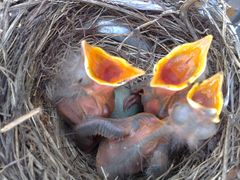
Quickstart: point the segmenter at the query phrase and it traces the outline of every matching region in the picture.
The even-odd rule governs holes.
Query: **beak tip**
[[[218,117],[217,117],[211,121],[214,123],[216,123],[216,124],[220,122],[220,118]]]
[[[204,40],[210,44],[212,42],[213,38],[213,36],[212,35],[208,35],[201,40]]]
[[[139,76],[145,75],[145,71],[141,69],[139,69],[139,74],[138,72]]]
[[[199,40],[199,45],[204,51],[208,52],[209,49],[213,39],[213,36],[212,35],[208,35]]]
[[[213,38],[213,35],[207,35],[206,37],[210,40],[214,39]]]
[[[86,43],[86,40],[82,40],[81,42],[81,46],[84,47]]]
[[[223,77],[224,75],[222,71],[221,71],[216,74],[216,75],[220,82],[224,81],[223,80]]]

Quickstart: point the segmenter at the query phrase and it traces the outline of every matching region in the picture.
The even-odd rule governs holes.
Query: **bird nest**
[[[1,40],[0,63],[0,128],[2,128],[0,135],[0,179],[37,179],[41,178],[48,179],[100,179],[96,171],[94,157],[80,151],[61,129],[61,122],[51,101],[52,91],[52,85],[66,54],[66,49],[73,48],[79,48],[82,39],[86,39],[92,44],[96,44],[111,53],[128,59],[131,63],[147,71],[146,75],[127,84],[133,88],[142,83],[148,83],[151,76],[153,66],[156,61],[165,55],[173,48],[180,44],[193,41],[208,34],[212,34],[214,38],[208,56],[207,77],[219,71],[224,71],[224,85],[223,90],[225,101],[218,133],[195,150],[176,159],[172,164],[167,172],[159,178],[182,179],[208,179],[225,178],[229,170],[239,164],[240,146],[240,130],[239,126],[240,118],[240,98],[239,93],[240,71],[240,61],[239,40],[226,14],[226,4],[222,1],[217,4],[205,3],[198,3],[192,4],[193,1],[180,2],[168,1],[160,2],[165,10],[146,11],[111,3],[93,0],[45,1],[39,0],[35,1],[10,1],[0,4],[0,32]],[[123,24],[131,31],[121,35],[120,40],[112,33],[101,32],[97,26],[97,21],[109,19],[114,21],[116,27]],[[146,176],[142,174],[137,178]],[[127,43],[130,38],[132,43]],[[139,47],[139,42],[144,45]]]

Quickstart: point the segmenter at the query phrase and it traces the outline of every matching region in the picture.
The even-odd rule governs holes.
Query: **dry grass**
[[[71,47],[76,48],[80,47],[80,42],[83,38],[104,48],[108,51],[121,56],[147,71],[147,75],[130,83],[134,87],[138,84],[148,82],[154,62],[161,57],[165,55],[176,45],[202,37],[207,34],[213,34],[214,40],[210,50],[207,76],[219,71],[224,71],[225,82],[224,86],[225,104],[221,118],[221,123],[218,134],[210,140],[206,141],[199,149],[183,159],[181,163],[176,163],[160,178],[185,179],[212,179],[225,178],[228,170],[239,163],[240,147],[240,117],[240,94],[239,90],[240,74],[240,46],[239,41],[225,14],[226,7],[221,0],[216,8],[210,4],[198,4],[196,8],[192,6],[188,10],[188,3],[181,7],[182,3],[171,3],[177,8],[163,13],[157,12],[144,12],[92,0],[76,0],[62,1],[58,0],[48,1],[36,0],[38,1],[20,1],[14,4],[9,1],[0,4],[0,34],[1,38],[0,65],[0,129],[4,126],[39,106],[43,106],[43,113],[34,115],[27,121],[6,132],[0,134],[0,179],[99,179],[94,167],[94,159],[83,153],[66,138],[60,127],[59,119],[49,97],[51,84],[57,73],[63,59],[65,50]],[[137,38],[147,42],[151,47],[149,51],[143,50],[136,47],[114,41],[110,35],[96,33],[94,22],[103,17],[120,20],[130,26],[132,33],[126,34],[126,38]],[[91,24],[87,29],[86,24]]]

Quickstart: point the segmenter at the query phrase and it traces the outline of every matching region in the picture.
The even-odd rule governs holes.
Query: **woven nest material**
[[[166,12],[155,11],[142,11],[104,2],[91,0],[47,1],[36,0],[38,1],[19,1],[12,3],[8,1],[0,5],[1,30],[0,75],[0,128],[15,120],[30,119],[12,128],[6,132],[0,133],[0,179],[100,179],[96,171],[93,157],[83,153],[68,139],[59,126],[60,121],[50,98],[52,94],[51,85],[65,56],[66,48],[79,48],[81,39],[86,39],[91,43],[102,47],[110,53],[118,55],[127,59],[137,66],[147,70],[147,75],[130,83],[132,88],[141,83],[148,83],[154,63],[169,52],[172,48],[180,44],[193,41],[208,34],[212,34],[214,38],[208,57],[207,77],[219,71],[224,71],[224,88],[225,104],[221,117],[221,122],[218,134],[209,140],[204,142],[198,149],[181,158],[181,162],[175,161],[166,173],[160,178],[181,179],[210,179],[225,178],[229,170],[239,164],[240,147],[240,99],[239,85],[240,79],[239,40],[225,13],[226,5],[222,1],[216,6],[210,3],[198,3],[194,5],[170,2],[164,2],[165,7],[170,7]],[[125,35],[125,41],[120,42],[113,38],[114,35],[97,33],[93,23],[102,18],[116,19],[130,26],[131,32]],[[127,44],[126,40],[133,37],[150,44],[149,49],[143,49]],[[43,111],[41,114],[38,107],[42,107]],[[22,116],[30,111],[26,116]]]

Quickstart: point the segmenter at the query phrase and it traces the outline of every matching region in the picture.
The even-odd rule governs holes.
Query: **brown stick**
[[[0,128],[0,133],[2,133],[6,132],[10,130],[16,126],[22,123],[32,117],[42,112],[42,108],[41,107],[37,107],[39,108],[36,108],[24,115],[16,119],[2,128],[1,130]]]
[[[194,39],[195,40],[199,39],[198,38],[190,22],[189,21],[188,16],[187,18],[187,13],[190,6],[197,1],[199,0],[186,0],[184,4],[180,7],[180,16],[184,23],[185,23],[191,34]]]

